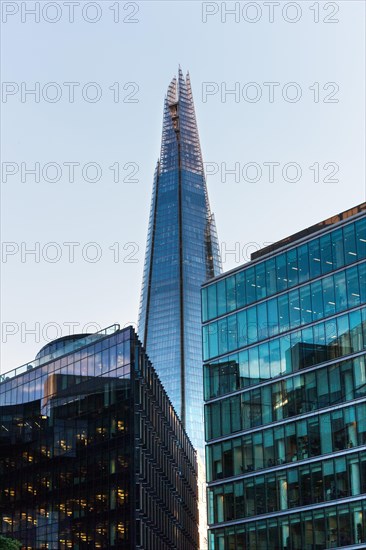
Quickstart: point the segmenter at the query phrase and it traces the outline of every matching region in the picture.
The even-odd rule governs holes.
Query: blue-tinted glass
[[[366,217],[363,218],[356,222],[355,226],[357,245],[358,259],[362,259],[366,257]]]
[[[311,294],[311,290],[309,285],[300,288],[300,297],[301,319],[301,323],[304,324],[310,323],[312,320],[312,309]]]
[[[203,345],[203,356],[204,360],[206,360],[210,357],[209,346],[209,331],[210,327],[208,326],[204,326],[203,329],[202,333]]]
[[[323,275],[324,274],[329,272],[333,270],[332,251],[331,236],[328,234],[321,237],[320,240],[321,262],[321,267]]]
[[[280,339],[280,345],[281,367],[281,374],[286,372],[288,373],[292,371],[291,352],[290,339],[287,337]]]
[[[289,297],[287,293],[283,295],[278,297],[278,309],[280,328],[281,333],[289,328],[289,306],[288,301]]]
[[[201,298],[202,302],[202,318],[203,322],[207,321],[208,319],[207,299],[207,288],[205,288],[203,289],[202,290]]]
[[[343,354],[351,353],[351,346],[349,332],[349,315],[343,315],[337,318],[338,338],[338,343],[342,349]]]
[[[248,336],[248,340],[249,344],[252,343],[256,342],[258,338],[258,331],[257,314],[256,309],[257,308],[253,307],[247,310],[247,316]]]
[[[343,271],[334,275],[335,295],[336,309],[338,312],[344,310],[347,306],[347,296],[346,283],[345,272]]]
[[[266,291],[266,280],[265,267],[264,263],[260,263],[255,267],[256,279],[257,295],[257,299],[260,300],[261,298],[265,298],[267,294]]]
[[[208,329],[209,349],[210,357],[214,357],[218,355],[218,326],[217,322],[209,325]]]
[[[190,81],[179,70],[179,76],[171,82],[165,99],[161,151],[155,174],[153,189],[144,270],[139,319],[139,335],[150,358],[178,414],[183,421],[191,440],[202,456],[204,444],[203,429],[202,376],[196,362],[202,354],[200,300],[201,285],[208,279],[218,275],[221,270],[219,251],[214,218],[210,211]],[[217,316],[216,287],[211,285],[207,290],[207,315],[211,319]],[[210,353],[217,352],[217,335],[209,334]]]
[[[269,344],[270,362],[271,376],[274,377],[279,376],[281,371],[280,352],[280,343],[279,339],[274,339],[276,340],[270,340]]]
[[[234,398],[230,399],[230,415],[231,432],[233,433],[240,430],[241,429],[240,414],[240,396],[235,396]],[[229,443],[229,448],[231,448],[231,446]]]
[[[226,282],[227,304],[227,311],[232,311],[237,308],[236,307],[236,291],[235,276],[231,276],[231,277],[226,278]]]
[[[353,223],[343,228],[344,242],[345,263],[347,265],[354,262],[357,258],[357,248],[355,234],[355,227]]]
[[[273,295],[277,291],[276,276],[276,266],[275,259],[273,258],[271,259],[270,259],[265,262],[266,276],[266,282],[267,296]]]
[[[360,295],[361,303],[365,303],[366,301],[366,263],[363,263],[358,266],[359,273],[360,289]]]
[[[256,291],[255,270],[253,266],[252,268],[250,268],[245,271],[246,281],[246,292],[247,302],[248,304],[253,303],[256,299]]]
[[[238,345],[237,326],[237,316],[235,315],[230,315],[227,320],[228,324],[228,349],[231,350],[237,349]]]
[[[337,229],[331,233],[332,251],[332,256],[333,268],[336,269],[344,265],[344,252],[343,233],[343,229]]]
[[[258,305],[257,308],[258,327],[259,337],[261,339],[266,339],[268,336],[268,328],[267,307],[267,303],[265,302]]]
[[[219,355],[226,353],[228,350],[228,333],[227,318],[226,318],[219,320],[217,324],[218,328],[219,350]]]
[[[270,366],[269,347],[268,343],[265,343],[259,346],[260,371],[260,379],[263,380],[269,379],[271,375],[270,372]]]
[[[245,282],[245,278],[243,270],[235,275],[236,281],[236,286],[237,306],[238,308],[242,307],[247,304],[246,303]]]
[[[323,297],[322,286],[321,281],[317,281],[311,284],[312,302],[313,316],[313,320],[316,320],[322,318],[324,314],[323,311]]]
[[[336,312],[335,291],[334,282],[333,277],[325,277],[322,281],[323,292],[324,310],[324,316],[330,316]]]
[[[217,317],[217,285],[212,285],[208,287],[207,292],[208,314],[208,318],[211,319]]]
[[[221,402],[221,420],[222,430],[220,435],[224,435],[230,433],[231,429],[230,424],[230,401],[231,400],[227,399]],[[215,421],[215,419],[212,420]]]
[[[362,351],[363,347],[363,338],[362,323],[362,319],[360,310],[350,313],[349,318],[350,330],[351,344],[352,352]]]
[[[352,267],[354,268],[347,269],[346,272],[347,289],[348,303],[349,307],[354,307],[360,304],[360,293],[359,282],[358,271],[357,267]]]
[[[298,265],[297,254],[297,250],[296,248],[287,252],[287,263],[288,283],[288,287],[292,287],[298,284],[299,279],[298,274]]]
[[[300,325],[301,319],[301,314],[300,303],[299,292],[298,290],[294,290],[289,293],[289,306],[290,320],[290,324],[291,328],[294,328]]]
[[[277,289],[278,291],[285,290],[287,287],[287,274],[286,255],[282,254],[276,257],[276,265],[277,285]]]
[[[278,315],[277,298],[273,298],[275,299],[268,300],[267,304],[268,314],[268,331],[269,335],[277,334],[278,332]]]
[[[237,316],[238,338],[238,346],[241,347],[247,345],[248,341],[248,337],[247,336],[248,332],[247,323],[247,314],[246,310],[245,310],[238,313]]]
[[[227,312],[226,299],[226,288],[225,279],[223,279],[218,282],[215,286],[216,286],[217,294],[217,315],[219,316],[224,314]]]
[[[326,345],[330,346],[336,344],[337,334],[337,323],[336,319],[332,319],[332,320],[327,321],[324,326],[325,338]]]
[[[259,362],[258,349],[259,348],[255,347],[249,349],[249,365],[251,384],[257,383],[260,379],[259,374]]]
[[[325,344],[325,327],[323,323],[319,323],[321,324],[315,325],[313,327],[313,333],[314,343],[320,346],[324,346]]]
[[[241,387],[245,387],[249,385],[250,385],[249,374],[249,363],[248,350],[246,350],[239,353],[239,368],[240,378],[241,382],[240,383]]]
[[[298,258],[299,278],[299,283],[309,280],[309,257],[308,244],[303,244],[305,245],[301,245],[298,249]]]
[[[321,256],[320,251],[319,238],[309,242],[308,247],[309,245],[309,257],[310,273],[310,277],[313,278],[318,277],[321,273]]]

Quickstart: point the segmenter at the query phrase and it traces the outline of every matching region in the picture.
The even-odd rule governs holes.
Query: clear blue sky
[[[38,24],[31,15],[21,14],[21,3],[2,2],[20,9],[2,25],[2,80],[31,88],[39,81],[41,96],[38,104],[29,95],[22,104],[20,92],[7,96],[2,106],[2,161],[18,164],[19,172],[2,183],[2,239],[12,254],[2,258],[2,373],[32,359],[47,338],[68,334],[70,322],[80,329],[92,321],[103,327],[118,321],[122,325],[136,322],[137,318],[153,173],[159,153],[164,93],[178,66],[190,71],[204,159],[213,166],[257,163],[263,171],[259,182],[235,181],[232,175],[223,182],[220,172],[207,178],[211,205],[215,213],[219,237],[228,250],[240,246],[240,259],[231,254],[224,257],[224,269],[230,269],[247,259],[248,243],[257,243],[257,247],[282,238],[365,200],[364,78],[365,2],[350,0],[332,3],[325,11],[325,2],[318,2],[319,14],[310,9],[314,2],[296,2],[302,13],[296,24],[285,21],[298,15],[283,2],[274,10],[274,22],[269,21],[269,8],[259,1],[247,12],[242,1],[239,23],[230,15],[223,24],[220,12],[202,21],[202,2],[138,2],[139,12],[130,16],[135,6],[120,1],[120,18],[135,18],[137,23],[114,23],[113,1],[98,2],[101,18],[94,25],[84,20],[80,11],[85,2],[75,7],[74,23],[68,22],[68,8],[60,1],[58,10],[41,14]],[[60,182],[35,181],[32,175],[20,178],[22,161],[28,167],[55,162],[63,168]],[[103,170],[99,182],[84,181],[80,167],[75,167],[75,181],[70,183],[65,162],[98,163]],[[84,101],[80,89],[87,83],[96,82],[104,94],[98,103]],[[138,83],[137,103],[113,102],[112,84],[120,83],[121,100],[133,92],[136,86],[122,87],[128,82]],[[291,183],[281,177],[284,164],[295,162],[302,168],[301,180]],[[121,180],[138,164],[137,182],[113,182],[113,172],[108,168],[116,162],[121,166]],[[296,82],[303,95],[297,103],[282,99],[288,82]],[[53,81],[59,85],[63,96],[54,104],[43,99],[42,92],[52,98],[57,88],[43,86]],[[29,254],[22,259],[20,251],[36,247],[40,247],[39,263]],[[223,102],[219,93],[239,85],[239,101],[229,94]],[[333,169],[329,162],[339,165],[336,183],[322,181]],[[74,103],[68,102],[68,89],[63,82],[76,82]],[[203,101],[202,88],[209,81],[215,94]],[[98,262],[91,263],[97,248],[82,246],[95,241],[102,256]],[[278,163],[272,184],[268,177],[270,161]],[[69,262],[69,242],[76,242],[74,263]],[[257,103],[248,101],[257,89],[263,94]],[[314,182],[315,163],[319,163],[321,182]],[[269,101],[269,82],[275,82],[273,103]],[[89,7],[85,17],[94,18],[98,13]],[[291,86],[286,92],[291,99],[296,90]],[[117,248],[119,242],[120,262],[114,262]],[[325,23],[323,19],[339,19],[339,23]],[[61,252],[59,262],[48,261]],[[248,177],[254,179],[254,168],[249,168]],[[326,96],[339,102],[323,103]],[[60,17],[53,25],[45,20]],[[215,11],[220,2],[206,8]],[[319,102],[314,101],[318,88],[319,83]],[[256,24],[245,21],[258,17]],[[46,246],[54,241],[58,248]],[[94,94],[91,86],[85,93]],[[33,328],[37,334],[26,334]],[[289,168],[290,179],[295,173]]]

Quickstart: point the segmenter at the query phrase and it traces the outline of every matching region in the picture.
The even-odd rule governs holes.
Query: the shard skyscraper
[[[185,79],[180,68],[178,78],[173,78],[165,98],[161,151],[155,172],[145,260],[139,319],[139,335],[152,362],[193,444],[203,457],[204,447],[203,392],[200,287],[203,282],[221,272],[220,256],[214,218],[210,210],[189,74]]]

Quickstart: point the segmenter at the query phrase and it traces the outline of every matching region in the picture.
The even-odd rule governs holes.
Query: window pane
[[[248,304],[253,303],[256,299],[256,291],[255,276],[255,272],[254,267],[249,269],[248,268],[245,272],[246,276],[246,292],[247,302]]]
[[[356,222],[355,226],[357,245],[357,251],[359,259],[365,258],[366,256],[366,218],[362,218],[362,219]]]
[[[236,274],[236,288],[237,306],[238,308],[242,307],[246,305],[245,287],[245,283],[244,272],[241,272]]]
[[[334,285],[334,281],[332,276],[323,279],[322,282],[323,289],[324,307],[324,316],[330,316],[336,312],[335,294]]]
[[[283,332],[289,329],[289,317],[288,294],[284,294],[284,295],[278,297],[278,311],[279,315],[280,331]]]
[[[258,330],[257,316],[256,307],[252,307],[247,310],[248,332],[248,340],[249,344],[254,342],[257,340],[258,336]]]
[[[248,333],[247,322],[247,314],[246,310],[242,311],[237,314],[237,319],[238,341],[238,347],[242,347],[248,344],[248,336],[247,331]]]
[[[213,357],[218,355],[218,327],[217,323],[211,323],[208,327],[209,349],[209,357]]]
[[[298,248],[298,258],[299,278],[299,283],[309,280],[309,267],[308,246],[309,245],[305,244]]]
[[[304,324],[310,323],[312,320],[312,308],[311,299],[310,286],[308,285],[300,288],[300,299],[301,319],[301,323]]]
[[[256,276],[257,298],[258,300],[266,297],[266,287],[265,268],[264,263],[260,263],[262,264],[258,264],[255,268]]]
[[[262,339],[266,339],[268,336],[268,329],[267,308],[267,304],[268,303],[264,302],[257,306],[258,326],[259,338]]]
[[[231,276],[226,279],[226,283],[227,303],[227,311],[232,311],[237,308],[236,307],[236,293],[235,276]]]
[[[226,318],[219,321],[218,322],[218,326],[219,348],[219,353],[220,355],[228,352],[228,333],[227,322],[227,318]]]
[[[226,307],[226,294],[225,279],[220,281],[219,281],[216,286],[217,290],[217,315],[219,316],[225,314],[227,310]]]
[[[277,300],[278,299],[274,298],[267,302],[268,318],[268,333],[270,336],[278,333],[278,315]]]
[[[277,283],[277,290],[279,291],[287,289],[287,273],[286,256],[287,255],[283,254],[281,255],[276,257],[276,261]]]
[[[323,318],[323,295],[321,281],[317,281],[311,284],[312,298],[313,320],[317,320]]]
[[[216,285],[212,285],[207,288],[208,309],[208,318],[211,319],[217,317],[217,306],[216,289]]]
[[[347,292],[348,300],[348,304],[350,308],[356,306],[360,304],[360,291],[359,286],[358,271],[357,267],[355,267],[346,270]]]
[[[275,259],[270,259],[265,262],[266,276],[267,297],[268,296],[269,296],[275,293],[276,293],[277,289],[276,280],[276,272]]]
[[[347,308],[347,298],[346,283],[345,272],[343,271],[334,275],[335,289],[335,293],[336,311],[338,312],[343,310]]]
[[[300,325],[300,307],[299,292],[298,290],[294,290],[289,293],[289,306],[290,320],[290,324],[291,328],[294,328]]]
[[[332,249],[332,254],[333,268],[336,269],[344,265],[344,252],[343,237],[343,233],[342,229],[339,229],[331,233]]]
[[[320,238],[321,263],[321,268],[323,274],[330,272],[333,268],[332,255],[332,250],[330,233]]]
[[[236,315],[231,315],[231,316],[227,318],[228,326],[228,347],[229,351],[233,351],[233,350],[237,349],[238,340],[237,337],[237,320]]]
[[[347,265],[353,262],[357,259],[357,249],[354,228],[355,230],[354,224],[351,224],[343,228],[344,236],[344,243],[345,261]]]
[[[309,242],[309,254],[310,274],[311,278],[318,277],[321,273],[321,264],[319,238]]]
[[[298,276],[297,250],[296,249],[290,250],[287,254],[287,263],[288,283],[288,287],[292,287],[298,284],[299,277]]]

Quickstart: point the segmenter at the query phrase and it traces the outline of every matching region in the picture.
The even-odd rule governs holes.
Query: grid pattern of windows
[[[304,465],[278,470],[259,476],[248,477],[231,483],[210,488],[208,500],[213,504],[210,508],[211,516],[208,521],[213,524],[217,524],[227,521],[309,505],[315,503],[326,502],[351,496],[357,496],[366,492],[366,452],[360,453],[356,452],[326,460],[308,463]]]
[[[211,445],[207,449],[207,473],[208,481],[219,480],[285,464],[299,461],[341,451],[366,444],[366,406],[364,402],[352,407],[343,407],[335,410],[309,416],[298,421],[292,420],[263,430],[259,429],[234,438],[229,438]]]
[[[246,306],[317,278],[366,258],[366,219],[362,218],[357,221],[328,232],[320,238],[315,238],[301,245],[251,266],[244,268],[233,275],[224,278],[202,290],[202,314],[203,322],[210,320]]]
[[[203,337],[205,360],[234,350],[275,336],[328,317],[333,317],[340,312],[357,307],[366,302],[366,261],[359,265],[314,282],[310,285],[298,288],[255,306],[245,309],[204,326]]]
[[[321,505],[312,509],[291,514],[277,513],[275,517],[265,518],[259,521],[252,521],[230,527],[216,529],[209,534],[209,547],[221,550],[275,550],[280,549],[293,550],[337,548],[357,544],[363,549],[366,535],[364,520],[366,513],[366,504],[365,499],[357,499],[337,506]]]
[[[255,389],[241,392],[236,392],[233,396],[210,402],[206,407],[206,439],[208,440],[232,433],[249,429],[279,421],[299,415],[310,413],[315,410],[337,405],[344,401],[349,401],[366,396],[366,371],[365,356],[360,356],[352,360],[317,369],[300,375],[290,376],[274,383],[259,386]]]
[[[302,550],[306,548],[324,549],[366,543],[366,261],[366,219],[365,206],[334,224],[323,225],[306,240],[303,233],[300,242],[290,238],[286,249],[261,257],[233,273],[205,285],[202,291],[206,455],[206,472],[208,484],[209,550]]]
[[[217,361],[206,363],[205,368],[205,388],[206,394],[212,397],[224,394],[231,390],[257,384],[273,378],[328,361],[359,352],[365,350],[366,340],[364,334],[366,323],[366,307],[333,318],[326,322],[320,322],[300,330],[289,332],[281,337],[270,339],[259,345],[248,346],[237,354],[222,357]],[[227,380],[230,384],[229,388],[217,383],[225,380],[225,375],[220,374],[217,380],[218,370],[227,369]],[[235,389],[234,384],[238,384]]]
[[[27,549],[87,549],[92,548],[168,550],[175,549],[194,550],[198,549],[197,472],[196,454],[158,378],[132,329],[125,329],[94,343],[92,338],[81,347],[68,353],[64,342],[53,346],[55,352],[66,351],[56,360],[43,363],[24,374],[7,379],[0,384],[0,512],[1,532],[19,539]]]

